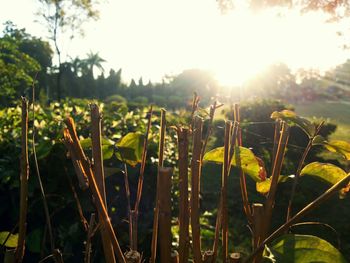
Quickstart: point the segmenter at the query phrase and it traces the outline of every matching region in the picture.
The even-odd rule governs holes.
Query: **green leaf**
[[[311,122],[306,119],[296,115],[296,113],[292,111],[288,110],[284,110],[280,112],[275,111],[271,114],[271,118],[274,119],[280,119],[286,122],[290,125],[295,125],[301,128],[309,137],[310,138],[314,136],[315,132],[315,127]]]
[[[336,183],[348,175],[347,174],[346,172],[340,168],[332,164],[326,163],[314,162],[305,166],[302,170],[300,175],[303,176],[307,175],[312,176],[319,179],[332,185]]]
[[[102,145],[103,160],[107,160],[111,158],[113,156],[114,152],[114,145]]]
[[[339,153],[344,156],[345,159],[346,157],[346,160],[350,160],[350,143],[345,141],[339,140],[331,140],[333,141],[326,142],[324,146],[330,151]]]
[[[18,243],[18,234],[11,234],[7,231],[2,231],[4,232],[0,232],[0,245],[2,245],[5,241],[8,235],[10,234],[10,236],[7,240],[4,246],[8,248],[16,248]]]
[[[250,149],[242,147],[235,146],[234,154],[232,160],[231,165],[235,167],[241,168],[245,174],[249,175],[254,181],[258,182],[262,181],[260,177],[260,172],[262,167],[259,164],[258,160]],[[208,152],[204,155],[203,160],[222,164],[224,155],[224,147],[218,147]]]
[[[314,137],[312,141],[312,145],[324,145],[326,143],[326,139],[322,136],[320,135],[318,135]]]
[[[40,141],[37,147],[36,146],[36,151],[37,159],[41,160],[42,159],[43,159],[49,155],[53,147],[52,142],[51,140],[43,140],[45,141]]]
[[[121,140],[116,144],[117,148],[116,157],[120,160],[132,166],[134,166],[141,162],[143,146],[144,135],[140,133],[136,132],[131,132],[122,137]]]
[[[345,263],[347,262],[343,256],[335,247],[325,240],[319,238],[315,236],[307,235],[298,235],[288,234],[280,237],[274,241],[268,247],[268,249],[265,248],[264,254],[270,258],[274,258],[275,262],[292,263],[308,263],[312,262],[335,263]]]
[[[87,138],[80,140],[81,147],[84,149],[88,149],[92,147],[92,142],[91,138]],[[114,141],[110,140],[106,138],[102,138],[102,146],[106,145],[109,146],[110,146],[114,145]]]
[[[272,179],[268,178],[265,180],[260,182],[256,182],[256,188],[257,192],[258,192],[265,195],[266,194],[269,192],[271,184],[271,180]],[[293,176],[286,176],[280,175],[278,179],[278,183],[282,183],[288,181],[286,180],[292,179],[295,177]]]

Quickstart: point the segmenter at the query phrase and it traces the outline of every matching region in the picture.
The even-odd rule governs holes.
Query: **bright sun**
[[[114,60],[123,68],[125,74],[130,77],[142,76],[146,79],[158,80],[168,73],[178,73],[187,68],[197,68],[209,70],[214,73],[221,84],[230,85],[238,85],[255,75],[271,64],[279,62],[285,63],[293,70],[300,68],[312,68],[322,71],[346,60],[345,51],[340,48],[341,41],[335,32],[343,30],[342,25],[325,23],[325,17],[318,13],[309,13],[302,16],[299,12],[288,10],[278,16],[275,10],[270,9],[259,13],[254,13],[246,8],[237,8],[228,14],[222,16],[217,7],[216,1],[210,0],[177,1],[163,0],[151,0],[146,2],[131,1],[116,1],[113,7],[105,12],[108,23],[115,25],[119,37],[123,41],[105,41],[106,57],[115,54]]]
[[[350,39],[342,39],[343,37],[336,34],[337,31],[345,31],[349,21],[343,21],[342,24],[325,23],[325,17],[318,13],[308,13],[302,16],[299,12],[291,10],[281,10],[279,15],[272,9],[254,13],[245,7],[239,5],[231,12],[225,15],[220,14],[216,0],[150,0],[146,1],[130,0],[116,0],[105,2],[101,7],[101,19],[86,26],[86,36],[83,40],[77,38],[67,46],[67,53],[72,57],[77,56],[84,57],[89,51],[98,52],[101,57],[107,60],[106,68],[123,69],[124,80],[128,81],[132,78],[137,79],[142,76],[144,80],[160,81],[167,74],[177,74],[185,69],[196,68],[212,71],[221,83],[227,85],[239,85],[273,63],[281,62],[286,64],[293,70],[300,68],[311,68],[322,71],[342,62],[349,58],[349,51],[340,48],[343,43],[348,43]],[[16,16],[15,22],[27,28],[29,32],[43,36],[45,32],[31,26],[34,19],[24,14],[18,14],[18,7],[14,4],[5,10],[7,15],[13,12]],[[235,2],[247,2],[242,0],[236,0]]]

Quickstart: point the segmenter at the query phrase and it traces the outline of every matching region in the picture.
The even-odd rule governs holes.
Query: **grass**
[[[337,128],[335,132],[331,137],[333,139],[350,140],[350,102],[344,101],[317,101],[306,104],[295,105],[295,109],[298,114],[305,117],[314,118],[312,117],[325,119],[328,121],[337,125]]]

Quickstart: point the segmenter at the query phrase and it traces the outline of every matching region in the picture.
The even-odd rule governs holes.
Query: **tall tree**
[[[89,75],[90,73],[90,76],[94,76],[93,74],[94,68],[96,68],[103,72],[104,70],[103,66],[102,65],[103,62],[106,62],[106,60],[102,59],[99,55],[98,53],[94,53],[90,51],[87,55],[87,57],[84,61],[86,65],[88,72]]]
[[[69,34],[71,40],[77,35],[83,35],[83,24],[89,21],[98,19],[99,15],[98,10],[95,8],[99,1],[97,0],[38,0],[42,6],[38,11],[38,13],[41,17],[48,30],[49,38],[54,44],[58,62],[58,70],[56,78],[56,84],[57,98],[60,102],[62,96],[61,91],[62,61],[60,40],[63,33]]]

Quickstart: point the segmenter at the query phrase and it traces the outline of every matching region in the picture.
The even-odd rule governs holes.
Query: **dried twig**
[[[94,104],[90,104],[91,114],[91,129],[92,151],[92,155],[94,163],[93,170],[98,188],[105,207],[108,212],[107,207],[105,185],[105,181],[103,165],[103,158],[101,137],[101,120],[102,118],[99,109],[98,105]],[[108,231],[102,226],[100,230],[101,234],[102,242],[105,258],[106,263],[112,263],[116,262],[112,245],[109,237],[106,231]],[[103,221],[100,214],[98,214],[99,218],[99,222]]]
[[[154,263],[156,259],[157,249],[158,230],[159,210],[159,193],[160,189],[159,180],[160,175],[159,170],[160,172],[161,167],[163,167],[164,157],[164,146],[165,142],[166,124],[166,111],[163,109],[161,109],[161,115],[160,132],[159,147],[158,152],[159,160],[158,164],[157,185],[156,192],[155,207],[154,211],[153,228],[152,239],[151,248],[151,252],[150,263]]]
[[[90,263],[91,261],[91,240],[93,236],[94,225],[95,221],[95,215],[93,212],[90,217],[89,225],[88,227],[87,238],[85,248],[85,252],[84,263]]]
[[[22,97],[22,118],[21,129],[22,133],[21,138],[21,157],[20,188],[20,204],[19,227],[19,231],[18,244],[16,252],[16,262],[22,262],[25,250],[26,221],[27,214],[28,200],[28,183],[29,173],[28,150],[28,102],[26,98]]]
[[[173,169],[166,167],[161,167],[159,171],[159,234],[161,238],[160,247],[160,262],[171,262],[171,244],[172,240],[171,227],[171,180]]]
[[[101,226],[105,228],[108,234],[113,245],[113,250],[117,253],[117,257],[119,262],[125,262],[125,259],[120,247],[112,226],[106,209],[102,198],[95,180],[95,178],[89,161],[85,155],[80,144],[76,131],[74,122],[72,118],[68,118],[65,122],[68,128],[64,130],[64,139],[65,143],[68,147],[68,150],[72,153],[74,150],[74,154],[78,157],[80,162],[81,162],[84,174],[88,178],[91,191],[94,198],[96,207],[98,212],[101,216],[102,221]]]
[[[192,238],[193,246],[194,262],[197,263],[202,262],[201,246],[200,227],[200,223],[199,219],[200,215],[199,206],[200,184],[201,166],[202,133],[203,120],[198,116],[194,116],[193,139],[193,146],[191,166],[191,174],[192,178],[191,183],[191,216]]]
[[[189,216],[188,185],[188,170],[189,160],[188,158],[189,142],[188,138],[189,134],[189,129],[185,128],[177,127],[178,144],[179,158],[178,162],[179,172],[179,228],[179,263],[187,263],[189,254]]]

